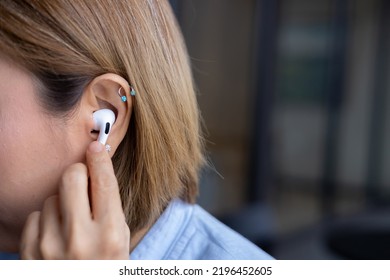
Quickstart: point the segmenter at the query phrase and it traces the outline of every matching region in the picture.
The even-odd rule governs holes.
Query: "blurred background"
[[[278,259],[390,259],[390,109],[390,1],[386,0],[171,0],[189,50],[199,94],[198,99],[206,128],[207,149],[212,168],[203,171],[199,203],[207,210]]]

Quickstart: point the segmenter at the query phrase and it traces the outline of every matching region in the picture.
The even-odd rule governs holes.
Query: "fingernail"
[[[104,146],[99,142],[97,141],[95,141],[91,143],[89,147],[89,151],[93,153],[98,153],[102,151],[103,151]]]

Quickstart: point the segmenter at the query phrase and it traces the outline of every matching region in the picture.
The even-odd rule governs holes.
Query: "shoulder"
[[[273,258],[261,249],[238,233],[229,228],[199,206],[197,205],[192,205],[186,204],[184,205],[190,213],[188,221],[185,230],[186,231],[182,233],[187,236],[187,244],[185,248],[182,252],[181,258],[186,259],[216,259],[220,260],[225,259],[271,259]]]
[[[272,259],[272,257],[248,240],[219,221],[199,206],[186,203],[180,200],[173,200],[141,241],[132,252],[130,257],[135,260],[146,259],[191,260],[202,259],[209,260],[213,259],[218,260],[230,260],[234,259],[249,260]]]

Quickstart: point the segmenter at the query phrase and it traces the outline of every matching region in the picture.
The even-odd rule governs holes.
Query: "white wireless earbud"
[[[112,110],[106,109],[100,109],[102,110],[95,111],[93,114],[94,125],[93,129],[97,131],[99,131],[98,141],[104,145],[105,145],[112,127],[112,126],[115,122],[115,115]]]

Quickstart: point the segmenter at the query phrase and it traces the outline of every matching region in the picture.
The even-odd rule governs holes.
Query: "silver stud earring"
[[[108,144],[106,144],[105,147],[106,151],[109,152],[111,151],[111,146]]]

